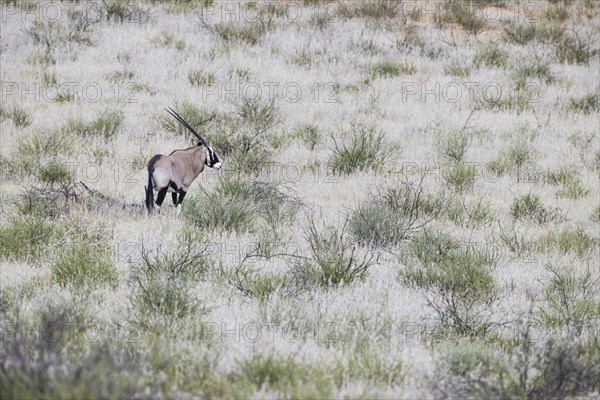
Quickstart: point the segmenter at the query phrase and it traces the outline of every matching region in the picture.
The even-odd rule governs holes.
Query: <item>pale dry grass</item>
[[[109,108],[123,111],[124,120],[114,140],[75,137],[74,154],[57,157],[75,167],[75,180],[126,203],[143,203],[142,166],[153,155],[192,145],[182,138],[164,131],[156,117],[165,115],[164,108],[186,103],[232,116],[241,91],[234,90],[237,99],[224,98],[235,79],[260,87],[266,95],[270,84],[292,84],[302,90],[298,101],[288,101],[280,95],[275,102],[282,120],[268,132],[283,144],[267,148],[274,164],[255,179],[284,183],[284,192],[301,201],[295,221],[278,229],[284,244],[304,254],[308,249],[303,230],[310,215],[326,225],[342,227],[348,213],[375,196],[378,188],[403,182],[417,183],[424,171],[423,191],[465,199],[467,203],[484,198],[494,211],[494,223],[476,228],[461,228],[440,216],[427,229],[442,229],[464,243],[491,244],[502,253],[492,272],[501,294],[493,317],[508,324],[497,329],[498,337],[514,337],[516,320],[544,301],[543,296],[549,277],[547,263],[559,263],[581,273],[591,269],[597,278],[598,242],[589,257],[535,252],[525,259],[512,253],[499,238],[500,228],[515,227],[527,240],[536,241],[547,232],[580,226],[598,241],[598,225],[589,219],[600,198],[598,155],[600,149],[598,112],[587,114],[566,109],[568,99],[598,92],[598,56],[592,57],[590,65],[559,64],[541,43],[503,44],[510,54],[509,68],[475,67],[471,62],[481,41],[503,37],[502,23],[487,27],[476,37],[453,25],[441,27],[431,22],[411,22],[427,48],[441,49],[438,58],[416,48],[404,52],[397,45],[410,32],[400,19],[390,26],[371,24],[360,18],[333,20],[321,31],[309,22],[313,8],[298,3],[301,19],[293,23],[280,22],[254,45],[223,41],[205,27],[198,13],[182,8],[143,3],[151,11],[148,23],[96,23],[91,32],[92,45],[58,43],[53,53],[54,65],[36,64],[43,52],[24,32],[32,22],[21,22],[19,14],[3,16],[1,37],[2,83],[18,82],[19,96],[3,94],[2,108],[19,105],[32,115],[31,126],[16,128],[11,119],[2,117],[0,156],[12,162],[19,141],[34,133],[61,129],[70,117],[90,121]],[[155,338],[143,331],[131,344],[149,354],[153,339],[162,346],[161,353],[174,358],[186,353],[211,362],[210,379],[218,389],[244,361],[258,354],[277,354],[317,368],[332,380],[330,391],[317,392],[316,397],[424,398],[433,396],[427,383],[438,358],[438,344],[449,338],[439,337],[434,313],[427,305],[428,291],[403,285],[397,274],[405,268],[401,255],[408,241],[388,250],[360,248],[382,254],[378,264],[370,269],[366,278],[347,286],[315,288],[293,292],[277,291],[264,301],[246,295],[229,283],[225,275],[237,269],[247,251],[270,232],[204,232],[204,241],[212,246],[213,269],[189,289],[204,309],[176,323],[177,330]],[[186,219],[174,220],[175,210],[168,195],[161,214],[144,220],[143,212],[77,211],[88,224],[100,219],[112,228],[110,244],[119,276],[117,288],[99,288],[87,293],[73,293],[50,282],[50,260],[28,263],[0,261],[1,294],[10,293],[23,317],[34,321],[43,305],[79,302],[102,327],[131,327],[130,270],[143,248],[164,251],[175,249],[186,226]],[[398,146],[392,158],[381,170],[333,176],[328,164],[334,148],[333,140],[353,122],[372,124],[385,133],[385,142]],[[556,82],[540,85],[540,98],[527,110],[476,108],[481,103],[470,101],[465,81],[479,83],[476,96],[487,82],[499,85],[506,96],[512,86],[511,67],[537,55],[548,64]],[[476,165],[479,173],[472,190],[454,196],[442,179],[447,163],[436,151],[437,140],[464,128],[470,141],[463,161]],[[169,370],[158,378],[169,389],[141,391],[143,396],[184,397],[195,396],[268,398],[312,395],[265,385],[237,393],[196,387]],[[96,103],[77,96],[73,102],[55,103],[28,95],[21,101],[22,90],[42,84],[42,73],[55,73],[58,82],[92,83],[103,92]],[[566,220],[539,225],[512,219],[509,211],[515,197],[536,192],[546,206],[560,208]],[[508,147],[520,143],[530,148],[534,177],[527,181],[508,173],[498,178],[484,169]],[[573,164],[589,195],[574,199],[556,197],[557,187],[543,183],[542,172]],[[0,182],[2,227],[18,212],[12,203],[24,189],[37,183],[35,176],[14,177],[9,174]],[[391,383],[380,379],[381,371],[368,376],[371,366],[361,365],[359,374],[349,366],[366,345],[370,361],[388,367],[394,362],[401,365],[401,377]],[[371,65],[388,59],[415,64],[413,75],[371,79]],[[597,26],[584,15],[598,12],[598,6],[586,8],[578,2],[570,6],[570,24],[594,33],[594,45],[598,48]],[[289,277],[290,258],[252,259],[260,275]],[[223,156],[224,172],[207,169],[192,187],[189,196],[212,189],[222,175],[233,174]],[[318,125],[322,138],[312,151],[300,139],[288,138],[295,128],[306,123]],[[189,84],[188,73],[198,70],[215,77],[217,94]],[[421,92],[438,84],[459,86],[462,96],[457,102]],[[466,79],[445,74],[444,67],[453,62],[464,63],[471,72]],[[116,98],[109,76],[120,71],[134,72],[120,86],[120,98]],[[218,330],[218,334],[199,340],[194,327],[203,322]],[[185,43],[183,50],[156,42],[164,32]],[[256,341],[240,336],[241,328],[259,325],[262,336]],[[291,324],[304,334],[292,341],[280,327]],[[326,331],[333,327],[331,341],[312,335],[314,326]],[[311,59],[309,66],[294,63],[301,51]],[[175,378],[183,382],[178,390],[168,386]],[[147,371],[162,368],[145,359]],[[236,69],[245,71],[246,78],[234,78]],[[539,338],[553,334],[540,327]],[[323,85],[316,100],[316,84]],[[269,326],[278,327],[270,338]],[[207,24],[220,20],[213,15]],[[414,87],[418,94],[406,95]]]

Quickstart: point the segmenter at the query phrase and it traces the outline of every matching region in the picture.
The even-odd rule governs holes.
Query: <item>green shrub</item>
[[[39,176],[39,180],[46,183],[53,184],[56,182],[65,184],[71,182],[73,178],[72,173],[68,166],[60,162],[56,161],[52,161],[45,165],[40,168]]]
[[[561,36],[556,45],[556,55],[560,63],[579,64],[590,65],[590,61],[597,52],[598,50],[594,48],[595,43],[593,38],[590,36],[585,37],[574,30],[566,30],[564,35]]]
[[[385,247],[399,244],[404,240],[410,237],[416,230],[421,228],[436,218],[443,208],[444,201],[442,197],[422,193],[421,186],[402,185],[397,187],[389,187],[378,192],[371,201],[366,202],[352,212],[349,218],[349,227],[353,240],[362,245],[371,245],[379,247]]]
[[[527,182],[538,181],[537,171],[533,162],[533,153],[529,145],[523,143],[519,143],[502,150],[497,159],[487,164],[487,169],[493,174],[499,177],[509,173],[519,182],[523,181]]]
[[[35,261],[39,259],[43,256],[42,252],[46,247],[54,236],[55,231],[51,225],[36,217],[19,217],[8,224],[0,227],[0,259],[20,261]]]
[[[477,52],[474,57],[474,64],[479,68],[482,64],[491,68],[504,68],[508,65],[509,59],[509,53],[495,42],[491,42],[479,48]]]
[[[436,367],[429,380],[435,397],[452,398],[483,398],[490,399],[523,398],[540,400],[549,398],[558,399],[585,397],[597,391],[596,372],[599,366],[596,359],[598,354],[597,338],[583,339],[551,336],[541,340],[534,337],[529,326],[517,332],[518,336],[502,347],[493,343],[469,340],[443,346],[436,361]]]
[[[529,239],[527,234],[522,233],[516,231],[513,225],[510,229],[504,230],[500,225],[500,232],[499,237],[502,242],[508,247],[511,252],[515,253],[517,257],[525,257],[530,256],[532,252],[536,251],[536,246],[534,241]]]
[[[358,207],[352,214],[349,221],[349,227],[353,237],[358,243],[371,244],[377,246],[386,246],[399,244],[406,236],[408,228],[406,221],[400,218],[388,207],[382,204],[372,203],[368,203]]]
[[[510,209],[510,215],[515,219],[524,219],[535,222],[539,224],[543,224],[560,219],[560,215],[557,209],[549,209],[543,205],[539,195],[530,193],[517,197],[514,199]]]
[[[271,21],[261,21],[261,23],[250,23],[244,24],[229,22],[228,23],[222,22],[217,23],[210,28],[212,32],[219,36],[224,42],[243,42],[252,45],[256,45],[271,27],[272,23]]]
[[[397,77],[401,75],[411,75],[416,72],[416,68],[414,64],[407,62],[399,63],[394,61],[388,60],[378,62],[371,67],[371,73],[374,78],[392,78]]]
[[[469,340],[443,346],[436,362],[435,368],[430,380],[435,397],[500,399],[509,398],[519,398],[518,386],[519,382],[512,370],[509,362],[504,355],[488,344],[481,341],[474,341]]]
[[[593,93],[595,94],[590,94],[577,98],[573,98],[569,99],[567,106],[569,109],[583,112],[585,114],[589,114],[593,112],[597,113],[600,112],[600,95]]]
[[[480,198],[479,200],[470,204],[467,204],[463,201],[455,200],[449,204],[446,213],[449,219],[456,224],[462,227],[471,228],[475,228],[486,225],[493,224],[495,217],[491,204]]]
[[[63,129],[63,131],[69,134],[74,134],[86,137],[93,137],[100,136],[108,140],[113,138],[118,132],[124,120],[124,116],[123,112],[114,110],[107,110],[101,114],[94,120],[90,122],[86,122],[80,119],[69,119]]]
[[[357,254],[356,249],[348,239],[346,232],[347,222],[341,229],[331,226],[326,227],[323,231],[318,229],[312,217],[308,223],[304,233],[308,248],[305,255],[299,256],[295,261],[293,268],[294,277],[300,289],[310,289],[316,286],[327,287],[333,287],[351,284],[355,281],[363,279],[368,272],[369,268],[376,264],[377,260],[374,255],[365,252],[361,257]]]
[[[317,145],[322,140],[321,133],[317,125],[312,124],[308,123],[302,125],[294,130],[293,137],[299,138],[303,140],[306,145],[310,150],[314,150]]]
[[[409,247],[405,269],[400,272],[400,277],[405,285],[427,288],[431,294],[428,300],[428,305],[435,312],[440,329],[445,333],[449,331],[461,336],[466,335],[485,335],[494,325],[487,320],[492,314],[490,308],[498,299],[498,290],[492,274],[492,268],[497,260],[497,255],[488,249],[465,245],[443,233],[426,233],[415,238]]]
[[[107,286],[112,288],[116,288],[118,281],[118,273],[114,265],[110,248],[105,244],[86,241],[78,241],[62,249],[58,258],[51,266],[52,276],[53,281],[62,287],[66,287],[78,289],[93,289],[98,287]]]
[[[534,59],[533,61],[528,61],[520,64],[512,73],[512,78],[518,88],[522,88],[526,84],[534,79],[538,79],[544,83],[552,83],[555,79],[549,65],[538,59]]]
[[[236,370],[232,374],[231,379],[255,390],[260,390],[267,388],[288,397],[295,398],[330,398],[333,385],[330,378],[317,368],[297,362],[290,356],[285,357],[276,355],[256,353],[251,357],[238,363]]]
[[[566,184],[576,179],[577,179],[577,171],[576,167],[571,165],[566,165],[568,166],[563,166],[558,169],[554,170],[550,170],[543,174],[544,182],[554,186]]]
[[[210,86],[215,84],[215,78],[213,74],[209,74],[204,72],[200,70],[196,70],[188,72],[188,79],[191,85],[197,87]]]
[[[559,328],[566,327],[572,329],[579,335],[585,327],[600,323],[600,293],[597,283],[590,271],[580,275],[575,272],[572,268],[564,266],[547,265],[547,269],[551,272],[550,284],[546,288],[544,292],[545,301],[544,305],[540,310],[541,317],[545,325],[552,328]]]
[[[590,194],[590,190],[588,188],[584,187],[580,179],[576,179],[568,182],[563,185],[562,188],[557,191],[556,196],[560,198],[578,199],[579,198],[588,196]]]
[[[270,164],[272,153],[269,149],[269,133],[281,120],[281,114],[275,103],[275,98],[262,100],[258,98],[243,98],[235,107],[234,117],[222,116],[216,121],[215,131],[211,138],[211,142],[222,155],[227,157],[227,164],[230,169],[239,173],[259,175]]]
[[[590,218],[592,221],[598,224],[600,224],[600,205],[599,205],[595,207]]]
[[[334,174],[347,175],[359,171],[371,170],[376,171],[380,170],[390,159],[395,149],[395,147],[385,143],[383,139],[385,134],[374,126],[369,126],[362,124],[352,123],[349,131],[342,132],[343,143],[339,144],[335,137],[332,137],[334,144],[334,148],[333,153],[329,160],[329,166]]]
[[[113,0],[109,1],[104,1],[101,8],[101,14],[105,20],[112,22],[124,23],[129,22],[144,23],[148,21],[150,17],[149,12],[143,9],[140,4],[130,2],[126,0]]]
[[[137,313],[134,317],[134,322],[141,327],[147,329],[155,329],[160,333],[161,327],[169,327],[180,319],[190,316],[200,310],[200,301],[191,291],[192,285],[202,279],[209,268],[209,262],[206,257],[206,248],[200,248],[202,239],[198,234],[192,231],[185,231],[184,237],[180,238],[181,243],[176,250],[168,253],[158,251],[154,256],[147,249],[142,249],[141,262],[135,263],[131,266],[130,284],[133,288],[131,295],[131,302]],[[155,325],[155,321],[159,321],[160,325]]]
[[[462,193],[473,188],[477,175],[477,169],[476,165],[463,162],[459,162],[448,165],[443,172],[443,178],[448,186],[458,193]]]
[[[475,35],[485,26],[485,21],[481,18],[481,14],[470,7],[474,4],[470,2],[455,1],[457,2],[449,2],[445,4],[442,14],[442,22],[449,23],[456,23],[468,32]]]
[[[406,374],[401,360],[387,357],[387,354],[378,354],[377,350],[371,345],[362,345],[360,341],[345,364],[340,360],[336,372],[343,376],[338,380],[344,382],[346,381],[351,382],[364,381],[383,386],[399,385],[403,383]]]
[[[395,0],[367,0],[351,4],[355,7],[352,10],[354,15],[363,18],[367,18],[375,20],[392,19],[397,16],[399,5]]]
[[[471,68],[458,61],[454,61],[444,66],[443,71],[444,69],[444,74],[455,77],[464,78],[468,77],[471,73]]]
[[[287,283],[285,277],[272,274],[262,274],[254,268],[247,268],[239,267],[228,281],[245,295],[252,298],[256,298],[259,302],[263,303],[275,293],[283,289]]]
[[[177,39],[169,32],[165,31],[161,31],[160,34],[153,38],[150,42],[160,47],[172,47],[180,51],[185,50],[185,40],[181,39]]]
[[[580,257],[583,257],[590,254],[591,250],[595,249],[599,243],[597,239],[588,234],[585,230],[580,227],[574,230],[568,229],[564,229],[559,232],[551,231],[541,237],[538,241],[537,245],[539,251],[547,252],[555,250],[562,254],[573,253]]]
[[[252,230],[260,226],[268,226],[273,230],[282,222],[289,219],[294,213],[292,206],[293,201],[282,193],[276,184],[244,180],[240,177],[230,176],[222,177],[211,192],[204,192],[202,196],[195,196],[186,201],[184,208],[184,214],[191,223],[203,229],[214,229],[232,232],[243,232]]]
[[[32,119],[30,114],[24,109],[17,106],[14,106],[11,111],[10,116],[12,118],[14,125],[18,128],[23,128],[27,127],[32,124]]]
[[[438,153],[443,157],[450,161],[457,162],[461,162],[469,146],[469,136],[463,131],[450,132],[447,137],[443,137],[438,140],[437,147]]]

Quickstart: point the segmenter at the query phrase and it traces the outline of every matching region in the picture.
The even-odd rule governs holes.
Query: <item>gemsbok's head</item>
[[[207,141],[176,112],[170,108],[166,110],[192,133],[198,139],[197,146],[173,151],[168,155],[157,154],[151,158],[147,165],[147,176],[145,189],[146,197],[146,213],[150,212],[153,206],[159,211],[167,192],[172,192],[172,200],[177,209],[176,215],[179,216],[182,202],[191,184],[203,170],[205,166],[220,170],[221,162],[217,154]],[[213,118],[215,114],[197,124],[202,126]],[[154,204],[154,190],[159,193]]]

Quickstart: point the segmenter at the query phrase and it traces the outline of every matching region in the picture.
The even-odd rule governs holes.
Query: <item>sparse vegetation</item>
[[[394,61],[384,60],[386,61],[381,61],[373,65],[371,69],[373,77],[378,78],[392,78],[397,77],[403,75],[411,75],[416,72],[416,68],[414,64],[408,62],[398,63]]]
[[[72,287],[78,289],[93,289],[100,286],[116,287],[118,280],[118,273],[111,258],[110,249],[104,243],[96,243],[84,241],[78,241],[63,249],[65,250],[51,266],[53,282],[64,287]]]
[[[384,142],[385,133],[373,126],[368,126],[363,124],[353,123],[348,131],[342,131],[340,144],[333,135],[334,147],[333,154],[329,161],[330,168],[334,174],[350,174],[357,171],[380,170],[392,156],[395,148]]]
[[[363,279],[367,274],[369,269],[377,263],[376,255],[356,249],[348,239],[347,232],[347,222],[340,228],[332,226],[325,227],[323,230],[319,229],[314,220],[310,219],[304,233],[308,246],[308,253],[297,258],[293,268],[293,272],[297,285],[302,288],[311,289],[318,286],[331,287],[351,284],[355,281]]]
[[[436,314],[439,327],[444,332],[452,332],[459,335],[486,335],[494,326],[489,320],[492,314],[490,308],[498,299],[497,287],[490,269],[496,262],[496,255],[488,249],[461,243],[447,234],[426,232],[413,240],[408,252],[408,265],[399,273],[404,284],[430,289],[431,295],[428,299],[428,304]]]
[[[478,68],[482,65],[492,68],[504,68],[508,65],[509,57],[509,53],[495,42],[490,42],[479,49],[474,58],[474,63]]]
[[[588,0],[509,1],[505,0],[433,1],[367,0],[237,1],[191,0],[1,1],[0,187],[0,397],[20,399],[71,398],[315,398],[585,399],[599,397],[600,251],[600,141],[598,1]],[[191,186],[172,177],[188,191],[179,214],[168,192],[160,211],[144,216],[146,166],[151,156],[193,146],[199,141],[163,109],[172,107],[204,137],[220,158],[222,169],[206,167]]]
[[[66,133],[86,137],[102,137],[107,140],[113,139],[121,127],[124,120],[124,116],[123,112],[114,110],[107,110],[94,119],[93,121],[87,122],[81,119],[69,119],[63,128]]]
[[[515,197],[510,208],[510,215],[515,219],[526,219],[539,224],[543,224],[560,219],[560,212],[556,209],[551,209],[544,205],[541,200],[539,195],[530,193],[521,196]]]

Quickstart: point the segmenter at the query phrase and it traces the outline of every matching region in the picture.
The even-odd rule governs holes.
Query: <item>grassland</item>
[[[100,2],[1,2],[0,73],[2,101],[0,111],[0,390],[3,398],[590,398],[600,396],[600,141],[599,30],[600,6],[595,1],[322,1],[246,2],[109,0]],[[150,156],[189,146],[192,139],[163,109],[172,106],[193,125],[214,113],[215,118],[200,128],[223,160],[222,171],[206,170],[189,191],[179,220],[168,197],[160,213],[144,218],[142,169]]]

